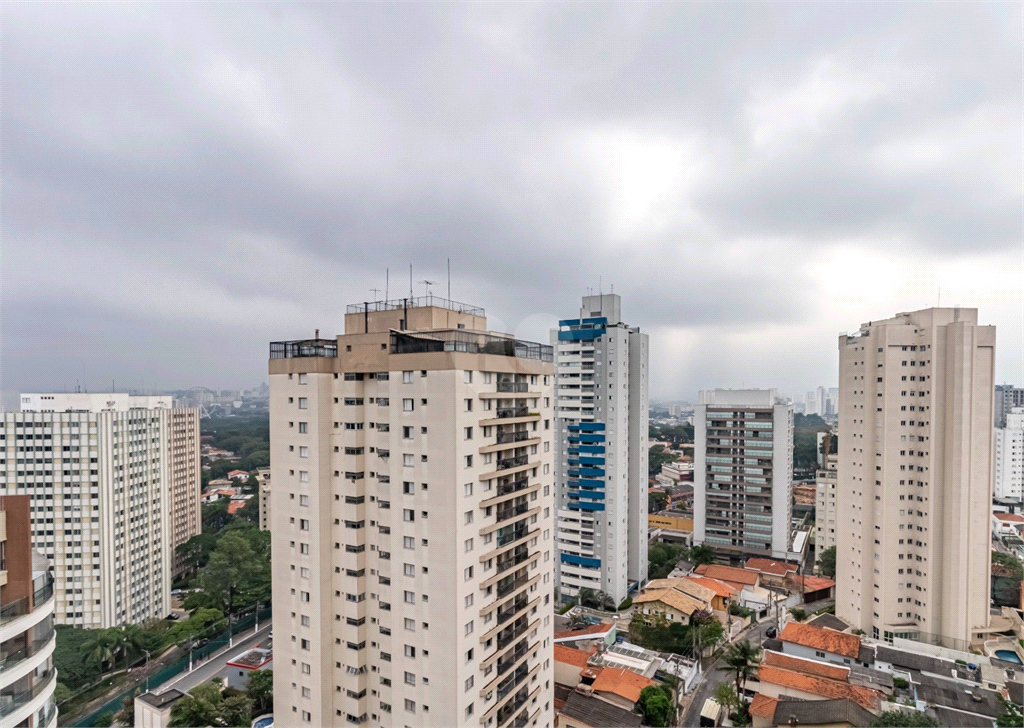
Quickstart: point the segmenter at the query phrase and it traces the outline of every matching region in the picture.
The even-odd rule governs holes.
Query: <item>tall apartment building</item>
[[[578,318],[559,321],[559,330],[552,332],[552,343],[556,348],[556,454],[558,581],[562,600],[577,596],[581,588],[602,590],[618,605],[632,588],[647,582],[648,440],[648,335],[621,321],[621,297],[614,294],[584,296]]]
[[[483,310],[432,297],[349,306],[343,336],[270,344],[271,512],[275,646],[275,711],[280,722],[315,725],[545,727],[554,724],[552,594],[554,586],[552,348],[488,332]]]
[[[52,658],[55,645],[53,581],[46,559],[33,551],[30,518],[30,499],[27,495],[0,496],[0,728],[56,728],[57,712],[54,697],[56,674]]]
[[[258,492],[258,508],[259,526],[260,530],[269,531],[271,519],[270,520],[271,504],[270,499],[271,491],[270,468],[258,468],[257,472]]]
[[[23,394],[20,412],[4,413],[0,436],[4,462],[0,466],[0,494],[25,494],[31,496],[33,545],[52,562],[56,586],[56,622],[95,629],[162,618],[169,612],[173,547],[201,529],[197,508],[198,435],[196,411],[174,411],[170,397],[138,397],[125,394],[72,394]]]
[[[1024,407],[1013,407],[1006,413],[1004,427],[996,428],[994,435],[994,494],[998,497],[1024,500]]]
[[[857,333],[839,336],[840,376],[840,436],[837,497],[837,573],[836,615],[875,638],[904,637],[964,648],[988,625],[993,401],[995,327],[978,325],[977,309],[932,308],[864,324]]]
[[[816,471],[815,548],[816,557],[820,557],[823,551],[836,545],[836,493],[838,454],[829,453],[824,456],[825,462],[825,467]]]
[[[792,537],[793,405],[782,403],[773,390],[728,390],[701,391],[695,411],[694,484],[694,543],[709,545],[728,555],[750,554],[785,559],[789,553]]]
[[[1002,385],[995,385],[995,427],[1001,428],[1006,426],[1006,418],[1012,409],[1018,407],[1024,407],[1024,388],[1004,384]]]

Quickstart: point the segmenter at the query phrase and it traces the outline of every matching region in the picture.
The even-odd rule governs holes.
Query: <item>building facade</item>
[[[553,725],[552,604],[554,586],[552,349],[488,332],[483,310],[432,297],[349,306],[344,334],[335,338],[270,344],[271,516],[275,645],[275,712],[280,723],[315,725],[545,727]]]
[[[55,618],[58,623],[91,628],[105,628],[165,617],[169,612],[175,523],[192,515],[192,526],[177,530],[182,540],[193,526],[197,530],[201,525],[188,493],[190,475],[198,470],[198,447],[190,448],[188,418],[179,430],[180,438],[172,434],[172,403],[169,397],[140,397],[123,394],[23,394],[20,412],[4,412],[0,440],[6,454],[0,475],[0,494],[31,495],[33,546],[51,561],[55,582]],[[185,463],[194,456],[194,467]]]
[[[815,536],[815,550],[816,558],[820,556],[823,551],[836,545],[836,493],[838,454],[826,454],[825,459],[825,467],[816,471],[815,516],[816,523]]]
[[[1014,407],[1006,414],[1003,427],[996,428],[994,435],[994,493],[996,497],[1024,500],[1024,407]]]
[[[52,658],[55,647],[53,580],[46,560],[32,549],[30,498],[26,495],[0,496],[0,659],[0,728],[56,728],[57,712],[54,697],[56,674]]]
[[[781,403],[774,390],[719,390],[701,391],[695,413],[694,482],[694,541],[733,555],[746,554],[785,559],[789,553],[792,539],[793,405]]]
[[[1018,407],[1024,407],[1024,388],[1005,384],[995,386],[995,427],[1000,428],[1005,427],[1007,422],[1006,418],[1012,409]]]
[[[995,328],[978,325],[978,309],[937,308],[901,314],[886,320],[866,323],[854,334],[840,336],[840,441],[837,480],[837,560],[836,615],[879,640],[906,637],[963,649],[988,623],[990,585],[989,574]]]
[[[271,519],[270,515],[271,511],[271,502],[270,497],[271,491],[270,468],[259,468],[257,472],[259,525],[260,530],[269,531]]]
[[[201,503],[200,413],[198,408],[175,408],[170,411],[169,421],[170,497],[171,516],[170,520],[172,559],[172,579],[177,579],[184,575],[186,569],[184,559],[177,552],[176,548],[202,532]]]
[[[556,454],[558,578],[560,598],[566,600],[578,596],[581,587],[605,592],[617,605],[647,580],[648,442],[648,335],[621,321],[621,297],[613,294],[584,297],[578,318],[561,320],[559,330],[552,332],[552,343],[556,349]]]

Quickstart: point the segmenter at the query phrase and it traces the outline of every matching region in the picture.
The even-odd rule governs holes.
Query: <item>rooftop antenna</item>
[[[599,295],[603,295],[603,277],[599,275]]]
[[[447,274],[448,278],[447,283],[447,296],[449,301],[451,301],[451,279],[450,256],[447,260]]]
[[[413,298],[413,267],[411,262],[409,267],[410,281],[410,288],[409,295],[410,299]]]
[[[937,307],[941,309],[941,287],[938,288],[938,292]]]
[[[376,287],[369,289],[374,295],[375,300],[377,300],[377,297],[381,289],[375,288]]]
[[[389,268],[386,268],[386,278],[385,297],[385,301],[387,301],[389,292],[388,290],[389,288]]]
[[[425,296],[429,296],[430,292],[429,287],[436,284],[436,282],[430,281],[425,279],[421,281],[425,286]]]

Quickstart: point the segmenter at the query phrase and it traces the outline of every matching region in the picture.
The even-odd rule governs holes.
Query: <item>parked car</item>
[[[765,634],[767,638],[772,639],[776,638],[777,634],[777,628],[773,626],[767,629]]]

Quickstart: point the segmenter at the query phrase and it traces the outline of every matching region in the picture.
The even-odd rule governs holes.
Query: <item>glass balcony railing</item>
[[[496,691],[497,700],[501,700],[523,683],[529,674],[529,668],[527,664],[523,664],[497,686]]]
[[[526,584],[529,580],[528,576],[524,575],[507,582],[499,582],[496,590],[497,596],[500,599]]]
[[[36,679],[31,687],[15,692],[0,691],[0,719],[20,709],[50,688],[57,671],[52,667]]]
[[[518,549],[514,552],[514,556],[503,561],[497,561],[496,568],[497,573],[501,573],[522,563],[529,559],[529,551],[522,547],[522,551]]]
[[[496,411],[496,418],[526,417],[529,413],[528,407],[521,407],[499,408]]]
[[[51,620],[42,630],[37,637],[30,642],[10,651],[4,651],[15,644],[16,640],[12,639],[0,646],[0,673],[6,672],[14,667],[19,663],[35,655],[45,648],[54,637],[55,631]]]
[[[499,709],[496,720],[499,727],[511,718],[523,705],[527,701],[529,694],[528,689],[525,685],[516,695],[514,699]]]
[[[529,487],[528,478],[521,478],[507,483],[499,484],[496,489],[496,496],[502,496],[511,494]]]
[[[513,664],[526,655],[529,649],[529,645],[527,640],[523,640],[516,648],[503,657],[505,659],[499,659],[497,666],[498,675],[503,674],[509,670]]]
[[[519,516],[525,513],[529,510],[529,503],[522,503],[512,507],[500,509],[496,512],[497,521],[500,522]]]
[[[529,461],[528,459],[528,455],[524,454],[509,458],[505,458],[497,460],[497,470],[502,470],[527,465]]]
[[[496,619],[498,624],[502,624],[512,618],[517,614],[521,613],[527,606],[528,600],[525,594],[517,598],[503,610],[499,610]]]
[[[499,634],[497,639],[498,649],[504,649],[514,641],[525,633],[529,626],[527,618],[523,617],[514,624],[503,630]]]
[[[525,441],[524,440],[530,439],[531,432],[523,430],[525,431],[501,432],[497,432],[496,444],[506,444]]]
[[[521,382],[499,381],[497,384],[497,392],[520,393],[528,391],[528,384],[525,382]]]
[[[531,533],[525,524],[508,532],[502,533],[506,529],[499,529],[496,541],[496,545],[499,549],[525,537]]]

